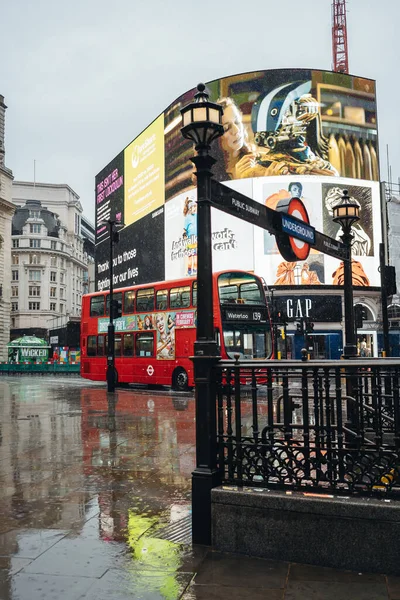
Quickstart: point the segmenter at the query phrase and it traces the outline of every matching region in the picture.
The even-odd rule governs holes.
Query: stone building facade
[[[13,176],[12,172],[5,164],[5,118],[6,106],[4,102],[4,97],[0,94],[0,361],[7,361],[7,344],[10,340],[10,310],[11,306],[10,302],[11,288],[10,276],[11,264],[11,220],[15,210],[15,207],[12,202],[12,186]]]
[[[81,231],[82,206],[76,193],[67,185],[25,182],[13,182],[12,190],[13,200],[17,207],[12,223],[11,280],[11,337],[15,338],[23,334],[35,334],[42,337],[47,335],[47,331],[56,326],[63,326],[70,320],[79,320],[89,259],[84,247],[84,238]]]

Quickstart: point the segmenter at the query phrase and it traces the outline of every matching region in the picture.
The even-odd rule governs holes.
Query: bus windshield
[[[249,273],[237,272],[222,273],[218,278],[218,286],[221,309],[223,339],[226,352],[229,358],[234,358],[234,354],[239,354],[241,359],[265,359],[270,357],[272,352],[272,340],[270,324],[264,289],[261,280],[257,277]]]
[[[229,272],[221,274],[218,278],[218,285],[220,304],[247,304],[265,306],[265,296],[261,281],[256,277],[249,273]]]

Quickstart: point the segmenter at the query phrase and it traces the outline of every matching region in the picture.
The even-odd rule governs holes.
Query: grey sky
[[[68,184],[80,195],[86,217],[94,219],[94,177],[106,164],[178,96],[198,83],[242,72],[284,67],[294,67],[330,69],[332,62],[331,37],[331,0],[309,0],[305,2],[290,0],[254,0],[250,2],[207,0],[175,0],[171,2],[156,0],[115,0],[71,0],[62,3],[55,0],[16,0],[0,4],[2,58],[0,62],[0,91],[9,107],[6,116],[6,163],[18,180],[33,180],[33,162],[36,158],[36,181]],[[400,176],[399,64],[400,58],[398,24],[400,20],[400,0],[348,0],[348,21],[350,73],[377,80],[381,178],[387,180],[386,144],[389,145],[393,181]]]

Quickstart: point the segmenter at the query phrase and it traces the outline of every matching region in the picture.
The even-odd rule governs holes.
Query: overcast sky
[[[68,184],[79,194],[87,218],[94,219],[94,176],[178,96],[198,83],[242,72],[284,67],[330,69],[332,65],[331,32],[331,0],[255,0],[251,2],[211,0],[115,0],[69,0],[63,3],[52,0],[16,0],[0,5],[1,35],[0,90],[8,107],[6,115],[6,165],[12,169],[16,180],[33,181],[33,164],[36,159],[36,181]],[[381,179],[387,180],[386,146],[389,146],[393,180],[397,182],[400,172],[400,109],[400,47],[399,42],[400,0],[348,0],[348,28],[350,73],[377,80],[378,115]]]

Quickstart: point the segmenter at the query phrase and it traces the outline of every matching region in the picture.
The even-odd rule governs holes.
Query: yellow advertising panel
[[[124,192],[124,221],[127,226],[137,221],[163,205],[165,200],[164,173],[164,115],[162,114],[140,135],[124,150],[124,158],[125,185]]]

